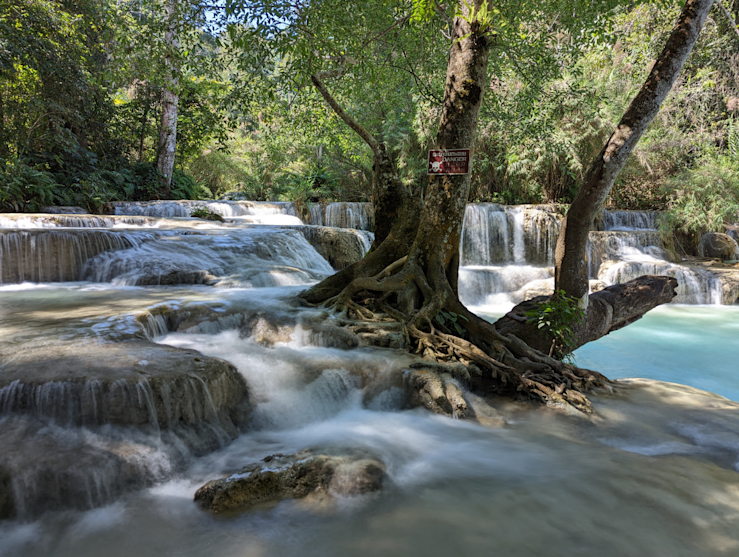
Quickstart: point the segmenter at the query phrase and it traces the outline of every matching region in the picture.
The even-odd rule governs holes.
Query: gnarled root
[[[443,272],[428,276],[417,263],[405,257],[391,263],[373,276],[355,278],[340,292],[323,303],[346,318],[375,323],[394,321],[401,323],[406,348],[422,356],[428,363],[423,369],[407,371],[405,384],[415,393],[412,397],[414,404],[423,406],[434,412],[461,418],[469,415],[470,411],[460,386],[466,386],[475,391],[540,400],[549,406],[586,413],[592,413],[592,405],[584,394],[592,389],[607,387],[609,382],[603,375],[559,361],[529,346],[513,334],[500,334],[493,325],[470,312],[459,300]],[[452,331],[436,318],[441,310],[457,316],[456,324],[463,324],[461,330]],[[460,366],[467,370],[461,378],[443,370],[428,368],[434,366]],[[409,290],[413,290],[420,306],[400,307]]]

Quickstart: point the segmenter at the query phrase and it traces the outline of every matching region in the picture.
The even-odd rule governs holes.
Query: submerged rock
[[[385,466],[380,460],[363,453],[335,455],[317,454],[311,451],[303,451],[294,455],[279,454],[268,456],[260,462],[249,465],[228,477],[208,482],[195,492],[194,500],[204,508],[215,513],[244,510],[258,503],[288,499],[300,499],[312,494],[321,493],[342,496],[354,496],[377,491],[382,488],[385,475]]]

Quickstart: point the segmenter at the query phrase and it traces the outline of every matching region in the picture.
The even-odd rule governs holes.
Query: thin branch
[[[453,25],[453,20],[448,15],[439,3],[438,0],[434,0],[434,7],[437,12],[451,28]]]
[[[736,23],[730,11],[727,9],[722,0],[716,0],[716,3],[722,11],[727,19],[728,19],[733,30],[739,38],[739,28]]]
[[[342,108],[327,89],[323,81],[341,76],[345,73],[346,69],[347,58],[342,56],[341,61],[340,68],[327,71],[319,72],[311,76],[311,80],[315,86],[335,113],[365,141],[373,151],[373,154],[378,154],[380,150],[380,145],[370,132],[361,125]]]
[[[373,37],[368,39],[361,45],[360,49],[364,49],[370,44],[378,40],[385,35],[397,27],[401,27],[410,20],[411,15],[409,14],[397,20],[393,24],[383,31]]]

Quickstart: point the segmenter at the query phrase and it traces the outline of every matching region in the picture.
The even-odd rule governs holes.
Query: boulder
[[[242,375],[229,363],[219,359],[205,356],[194,350],[181,349],[139,340],[115,343],[74,342],[37,349],[30,348],[13,352],[0,350],[6,357],[0,369],[0,415],[23,414],[54,420],[58,424],[81,426],[118,425],[160,428],[197,425],[204,422],[221,427],[232,438],[248,424],[250,410],[247,387]]]
[[[738,249],[736,241],[732,237],[727,234],[719,233],[706,233],[701,238],[699,245],[699,253],[701,257],[711,258],[715,258],[723,260],[727,260],[734,259]]]
[[[245,510],[258,503],[288,499],[298,499],[317,493],[345,496],[354,496],[376,491],[382,488],[385,475],[385,466],[380,460],[360,452],[339,455],[319,454],[312,451],[303,451],[293,455],[272,454],[259,462],[251,464],[225,478],[210,481],[196,491],[194,498],[202,507],[215,513]]]
[[[334,269],[340,270],[362,259],[367,251],[367,247],[364,243],[359,231],[351,229],[342,229],[329,227],[309,226],[302,226],[300,231],[317,252],[329,262]]]

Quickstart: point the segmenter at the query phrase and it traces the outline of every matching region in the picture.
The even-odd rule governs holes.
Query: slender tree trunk
[[[2,91],[0,91],[0,158],[7,158],[9,153],[8,148],[8,136],[7,131],[9,126],[6,126],[5,117],[5,100]]]
[[[555,290],[561,290],[581,301],[581,307],[587,308],[589,286],[586,259],[586,243],[595,219],[629,155],[652,120],[658,112],[684,64],[696,41],[714,0],[686,0],[684,7],[663,51],[658,58],[641,90],[634,99],[601,152],[591,165],[584,178],[583,183],[568,211],[558,239],[555,255]]]
[[[179,46],[178,42],[176,24],[177,0],[167,0],[166,6],[167,14],[167,29],[165,33],[165,46],[168,52],[165,56],[165,66],[167,74],[165,78],[165,87],[162,94],[162,108],[157,167],[161,177],[160,197],[167,199],[170,195],[170,191],[175,158],[177,127],[178,95],[176,91],[179,84],[175,62],[175,51]]]
[[[336,114],[367,143],[373,153],[373,172],[372,193],[375,216],[375,240],[369,253],[364,259],[338,272],[302,294],[302,298],[311,303],[323,302],[339,294],[357,277],[374,276],[400,258],[407,254],[417,229],[420,210],[420,203],[402,183],[398,175],[395,165],[387,151],[386,146],[375,137],[341,107],[327,89],[324,80],[343,76],[347,60],[343,59],[340,69],[319,73],[311,77],[313,84]]]
[[[144,143],[146,134],[148,119],[149,111],[151,106],[148,102],[144,109],[142,120],[141,132],[140,134],[138,152],[138,162],[142,162],[144,154]]]

